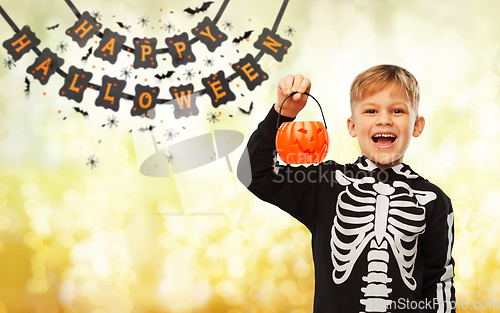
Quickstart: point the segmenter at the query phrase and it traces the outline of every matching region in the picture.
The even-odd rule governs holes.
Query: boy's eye
[[[373,109],[369,109],[365,111],[367,112],[365,113],[374,114],[375,112],[375,110]]]
[[[392,112],[397,114],[404,113],[404,111],[400,109],[396,109]]]

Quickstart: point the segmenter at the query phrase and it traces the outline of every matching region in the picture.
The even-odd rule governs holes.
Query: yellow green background
[[[310,236],[306,228],[285,213],[245,192],[214,207],[186,216],[179,200],[178,187],[172,177],[153,178],[140,175],[131,131],[138,120],[130,116],[131,102],[123,99],[118,114],[93,105],[98,92],[88,90],[80,104],[57,95],[64,79],[56,74],[44,87],[25,72],[37,57],[32,51],[10,68],[0,67],[0,312],[266,312],[311,312],[314,288]],[[271,78],[251,92],[239,78],[230,83],[237,99],[214,110],[206,94],[198,102],[204,113],[217,112],[220,121],[207,124],[213,129],[229,129],[243,132],[246,141],[275,100],[276,82],[287,73],[302,73],[313,81],[312,93],[321,103],[327,119],[331,141],[330,157],[342,163],[354,161],[359,152],[356,141],[350,138],[345,127],[349,111],[349,85],[358,73],[371,66],[384,63],[398,64],[413,72],[421,86],[420,114],[428,121],[422,137],[414,139],[404,160],[417,172],[442,188],[451,197],[455,212],[455,285],[457,298],[470,306],[461,312],[493,312],[500,309],[499,231],[500,187],[499,107],[500,67],[500,2],[493,0],[392,1],[348,0],[290,0],[277,33],[293,43],[282,63],[265,54],[259,63]],[[230,39],[212,54],[199,41],[194,49],[198,64],[173,68],[166,54],[157,70],[134,70],[125,90],[133,93],[134,84],[145,82],[160,87],[166,99],[169,87],[190,82],[201,90],[201,78],[219,70],[232,74],[229,63],[235,63],[247,53],[258,54],[252,45],[264,27],[271,28],[283,1],[231,0],[218,25]],[[127,45],[135,37],[156,37],[164,48],[164,38],[174,35],[161,28],[169,21],[192,38],[191,29],[205,16],[214,17],[223,1],[216,0],[206,12],[191,16],[181,10],[202,5],[201,1],[173,1],[135,0],[121,1],[73,0],[79,11],[101,12],[103,26],[127,36]],[[19,27],[28,24],[41,41],[39,48],[49,47],[54,53],[59,42],[68,43],[67,51],[57,54],[65,60],[64,71],[71,65],[96,73],[92,82],[99,85],[102,74],[120,78],[121,69],[132,61],[123,52],[114,66],[92,56],[86,62],[80,61],[94,41],[81,48],[63,33],[77,20],[64,0],[1,0],[0,4]],[[174,127],[188,131],[205,118],[202,114],[198,119],[180,119]],[[9,39],[15,32],[0,18],[0,42]],[[319,119],[319,112],[315,106],[309,106],[298,118]],[[176,70],[173,78],[158,82],[153,74]],[[203,71],[189,82],[183,74],[188,67]],[[230,43],[247,30],[254,30],[248,42]],[[103,126],[113,114],[119,120],[118,127]],[[205,57],[213,57],[215,64],[211,69],[202,65]],[[73,111],[74,105],[90,112],[87,118]],[[86,165],[91,155],[98,157],[97,168]],[[243,114],[238,108],[249,109],[251,101],[254,105],[251,115]],[[31,82],[30,93],[24,93],[26,75]],[[137,21],[144,16],[150,19],[145,28]],[[117,21],[133,26],[128,30],[118,28]],[[232,30],[221,27],[224,21],[232,22]],[[9,57],[3,46],[0,51],[3,61]],[[484,309],[472,309],[475,300],[482,305]],[[61,24],[52,31],[45,27]]]

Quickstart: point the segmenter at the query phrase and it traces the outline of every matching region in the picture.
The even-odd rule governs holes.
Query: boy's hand
[[[293,118],[303,109],[306,104],[308,96],[302,94],[305,92],[309,93],[311,88],[311,84],[310,80],[306,78],[299,74],[295,75],[289,75],[281,79],[279,82],[277,90],[277,101],[274,107],[277,112],[280,112],[280,108],[281,104],[287,96],[294,92],[298,92],[298,93],[287,99],[283,106],[281,110],[281,115]]]

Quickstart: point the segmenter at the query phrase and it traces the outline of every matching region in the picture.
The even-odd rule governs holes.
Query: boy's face
[[[368,96],[363,99],[356,104],[351,116],[347,122],[349,132],[352,137],[357,137],[361,152],[364,155],[376,164],[380,169],[384,170],[401,163],[404,155],[410,143],[411,136],[418,137],[421,133],[425,125],[425,121],[423,117],[418,117],[411,104],[404,93],[396,89],[394,84],[390,84],[383,90]]]

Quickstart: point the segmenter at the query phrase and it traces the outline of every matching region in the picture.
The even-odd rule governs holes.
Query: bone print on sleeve
[[[423,251],[425,263],[424,272],[423,294],[425,298],[435,303],[436,312],[455,312],[455,292],[453,284],[454,270],[454,260],[451,254],[454,240],[454,215],[450,199],[441,192],[441,201],[434,206],[434,212],[428,216],[428,224],[426,232],[426,238],[423,243]]]

